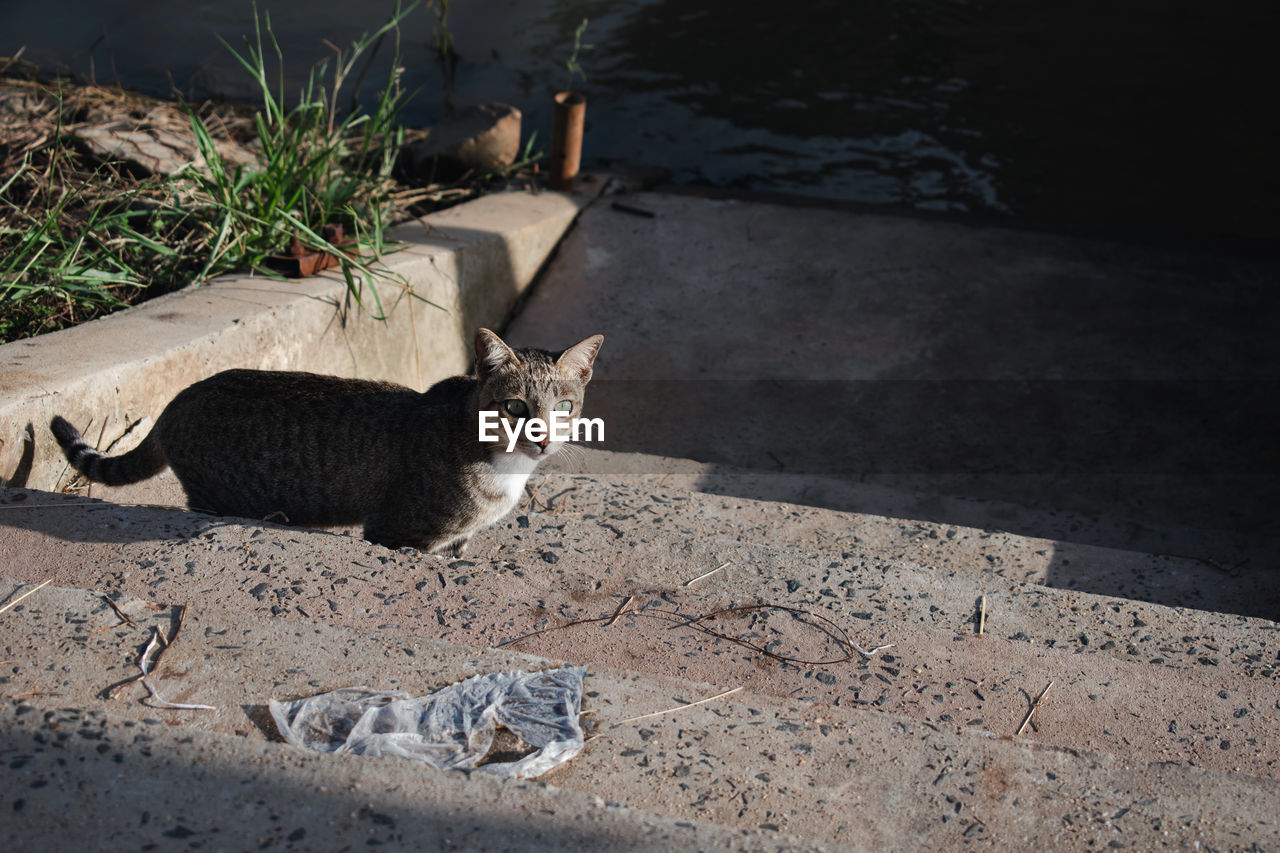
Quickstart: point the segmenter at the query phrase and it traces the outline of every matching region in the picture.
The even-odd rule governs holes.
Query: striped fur
[[[533,349],[512,350],[495,334],[482,328],[476,335],[476,375],[445,379],[422,394],[394,384],[293,372],[234,370],[218,374],[182,390],[158,417],[155,427],[137,449],[112,458],[93,450],[67,421],[56,416],[50,426],[73,467],[91,480],[117,486],[143,480],[170,466],[183,486],[192,510],[318,526],[364,523],[365,538],[390,547],[412,546],[428,551],[461,550],[477,531],[495,522],[514,507],[534,466],[560,449],[556,443],[519,441],[514,449],[478,441],[479,411],[497,411],[503,420],[512,421],[503,404],[515,398],[527,405],[527,416],[548,420],[557,403],[570,402],[578,415],[602,337],[595,335],[559,354]]]
[[[168,464],[153,432],[138,447],[121,456],[108,457],[92,448],[69,422],[57,415],[51,422],[51,430],[62,448],[71,466],[91,481],[117,486],[138,482],[149,478],[163,471]]]

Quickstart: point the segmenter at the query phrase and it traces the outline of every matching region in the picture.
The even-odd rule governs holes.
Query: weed
[[[193,132],[202,162],[171,177],[138,177],[116,162],[98,163],[79,153],[63,120],[80,121],[90,105],[105,105],[111,115],[129,115],[149,127],[161,103],[121,91],[92,86],[63,88],[36,82],[34,67],[22,82],[38,106],[29,121],[0,124],[0,343],[54,329],[235,269],[265,269],[263,261],[298,238],[305,246],[339,255],[349,303],[382,320],[404,299],[427,301],[377,262],[392,246],[385,237],[388,225],[410,213],[417,215],[476,196],[541,159],[531,135],[518,162],[507,169],[465,176],[454,184],[409,188],[397,183],[393,171],[405,134],[397,118],[408,96],[400,87],[400,25],[417,4],[404,8],[398,0],[388,21],[344,50],[331,45],[332,55],[312,68],[295,100],[284,92],[283,53],[264,12],[240,51],[226,46],[253,80],[261,103],[252,116],[235,108],[164,110],[170,132],[181,122]],[[383,42],[395,44],[387,77],[361,110],[361,86]],[[220,142],[251,138],[259,159],[246,165],[233,164],[219,152]],[[338,223],[354,241],[351,258],[323,238],[324,225]],[[574,66],[580,45],[585,20],[575,40]],[[447,16],[447,2],[440,9],[442,28]],[[17,58],[0,63],[7,73]]]
[[[202,277],[233,267],[261,267],[266,256],[279,251],[296,235],[311,249],[336,250],[319,236],[326,223],[342,223],[346,232],[366,237],[361,249],[377,249],[384,245],[382,233],[397,185],[391,173],[404,136],[397,117],[406,97],[399,84],[399,25],[414,7],[401,9],[398,2],[390,19],[378,30],[360,36],[347,51],[332,46],[333,56],[311,68],[296,104],[289,108],[283,88],[283,55],[266,12],[260,26],[255,9],[254,40],[246,42],[243,53],[226,46],[255,82],[263,103],[254,121],[260,162],[256,165],[230,167],[220,155],[207,128],[197,115],[190,119],[206,168],[187,173],[204,208],[201,216],[211,248]],[[394,34],[395,49],[390,69],[370,111],[339,111],[339,97],[358,61],[387,34]],[[373,273],[362,260],[343,260],[344,272],[350,277],[352,269],[371,279]],[[278,70],[274,79],[269,70],[269,56],[273,56]]]
[[[443,64],[451,60],[455,61],[458,55],[455,47],[453,35],[448,28],[447,21],[450,9],[450,0],[438,0],[438,7],[436,4],[437,0],[429,0],[429,6],[435,8],[440,25],[433,31],[434,47],[438,58]]]
[[[257,268],[296,235],[309,247],[338,252],[320,236],[326,223],[335,222],[356,238],[357,257],[343,260],[342,269],[352,301],[380,320],[411,289],[382,270],[381,281],[397,289],[396,299],[388,306],[376,288],[375,260],[388,248],[384,232],[389,220],[419,196],[398,186],[391,173],[404,134],[396,118],[406,97],[399,87],[399,23],[411,12],[398,5],[386,24],[312,68],[295,106],[289,106],[283,87],[283,56],[266,14],[243,51],[231,53],[254,79],[263,102],[251,123],[261,159],[253,166],[231,166],[219,152],[214,139],[226,130],[206,114],[188,108],[187,119],[203,160],[203,169],[190,168],[173,177],[138,178],[114,161],[87,166],[63,120],[83,112],[85,92],[92,99],[109,90],[82,86],[73,100],[65,98],[61,87],[26,86],[41,115],[54,117],[48,126],[36,120],[0,129],[0,341],[20,338],[83,321],[138,300],[146,290],[153,296],[237,268]],[[357,108],[340,113],[338,102],[362,56],[368,59],[389,33],[397,45],[388,76],[367,113]],[[150,111],[128,103],[134,115]]]
[[[583,44],[582,39],[589,22],[585,17],[575,30],[572,52],[566,62],[567,80],[565,91],[572,91],[575,76],[580,78],[585,83],[587,78],[579,60],[579,55],[582,51],[593,49],[593,45]]]

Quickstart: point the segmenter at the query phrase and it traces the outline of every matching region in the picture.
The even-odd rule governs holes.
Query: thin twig
[[[50,583],[53,578],[49,578],[25,592],[16,598],[0,607],[0,614],[15,606],[24,599]]]
[[[688,620],[678,627],[688,626],[714,637],[720,638],[759,652],[775,660],[813,666],[831,665],[852,659],[852,654],[846,654],[842,657],[828,660],[809,660],[780,655],[760,645],[710,629],[698,623],[725,615],[739,616],[754,612],[774,609],[815,620],[812,624],[823,630],[845,648],[855,650],[868,659],[884,649],[892,648],[894,644],[886,644],[868,651],[850,639],[842,627],[825,616],[799,608],[776,604],[755,604],[738,607],[729,607]]]
[[[633,601],[634,599],[634,595],[629,595],[627,599],[621,605],[610,620],[606,623],[605,627],[610,627],[617,622]]]
[[[536,487],[526,483],[526,490],[529,495],[529,502],[522,508],[527,511],[537,511],[537,504],[542,503],[545,510],[548,506],[539,499]]]
[[[980,602],[979,620],[977,634],[979,635],[983,635],[985,630],[985,624],[987,604],[987,594],[984,592],[981,597]]]
[[[187,605],[178,605],[177,622],[174,627],[172,636],[165,639],[165,645],[160,653],[173,645],[178,638],[184,623]],[[157,654],[156,658],[153,662],[153,673],[155,666],[158,666],[160,654]]]
[[[152,636],[140,656],[137,663],[139,670],[139,674],[119,683],[107,691],[106,698],[111,700],[126,686],[146,678],[149,673],[148,659],[153,649],[157,646],[160,636],[158,628],[153,628]]]
[[[136,623],[107,595],[100,596],[111,608],[122,622],[130,625],[136,627]]]
[[[125,687],[138,681],[143,681],[151,694],[161,701],[166,701],[159,698],[146,680],[158,670],[161,656],[177,639],[185,619],[186,605],[179,605],[177,623],[173,631],[172,637],[166,637],[164,633],[158,626],[154,626],[151,638],[138,660],[139,674],[117,684],[106,691],[105,695],[106,699],[112,699]],[[151,654],[155,650],[154,658]]]
[[[1049,690],[1055,682],[1051,680],[1036,698],[1029,709],[1015,733],[1015,736],[1021,735]]]
[[[731,695],[744,689],[744,686],[740,686],[719,694],[673,708],[642,715],[617,721],[613,724],[616,725],[636,721],[680,711]]]
[[[567,623],[529,632],[525,634],[507,639],[497,643],[496,648],[502,648],[524,640],[581,625],[608,621],[612,617],[598,617],[574,620]],[[517,549],[518,552],[533,549]],[[644,612],[638,615],[649,615]]]
[[[731,565],[731,561],[727,561],[716,568],[700,575],[685,582],[683,586],[688,587],[699,581],[716,573]]]

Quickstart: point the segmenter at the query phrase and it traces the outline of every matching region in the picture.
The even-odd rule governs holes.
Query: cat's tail
[[[148,435],[138,447],[120,456],[109,457],[92,448],[72,425],[62,417],[56,415],[51,422],[51,430],[64,452],[71,466],[91,481],[116,486],[138,482],[158,474],[168,465],[154,432]]]

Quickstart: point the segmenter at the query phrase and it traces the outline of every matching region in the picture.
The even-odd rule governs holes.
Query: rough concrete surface
[[[1179,756],[1211,768],[1274,776],[1280,761],[1273,704],[1280,640],[1273,623],[1238,616],[1128,602],[865,554],[735,542],[665,527],[617,536],[608,522],[525,513],[478,537],[471,554],[458,560],[387,551],[348,535],[303,535],[290,528],[249,529],[187,513],[149,509],[146,523],[133,511],[102,503],[85,511],[47,505],[57,497],[21,491],[39,518],[20,527],[0,527],[0,543],[29,556],[15,577],[193,602],[263,615],[398,631],[477,646],[508,645],[523,652],[831,704],[884,709],[932,723],[964,724],[1007,735],[1015,730],[1031,695],[1053,679],[1061,702],[1043,713],[1048,741],[1063,747],[1096,749],[1156,762]],[[830,623],[866,649],[892,642],[886,658],[864,660],[842,647]],[[698,629],[742,639],[776,654],[817,663],[765,663],[760,651]],[[976,603],[985,592],[989,605],[984,637],[974,637]],[[631,595],[634,603],[614,627],[602,625]],[[686,587],[688,579],[727,563],[719,575]],[[718,612],[729,606],[771,605],[739,615]],[[791,607],[832,621],[823,623],[774,606]],[[8,502],[8,517],[24,512]]]
[[[1272,824],[1276,781],[1177,767],[1163,768],[1073,749],[1039,748],[1033,740],[999,739],[972,728],[904,723],[890,715],[746,693],[668,715],[634,719],[712,694],[704,685],[649,679],[592,668],[585,707],[594,725],[587,750],[547,779],[587,798],[607,790],[614,807],[598,801],[604,819],[632,831],[647,822],[670,831],[670,822],[644,814],[656,810],[683,821],[708,821],[743,834],[717,831],[701,838],[718,846],[790,845],[758,834],[790,830],[819,843],[886,849],[945,846],[961,839],[988,841],[1016,836],[1037,847],[1103,845],[1115,839],[1143,847],[1198,838],[1229,844],[1233,832],[1280,841]],[[428,814],[471,793],[451,774],[392,772],[354,767],[348,758],[326,765],[281,746],[269,751],[246,744],[273,735],[262,706],[266,697],[289,697],[370,681],[422,693],[483,670],[544,667],[542,661],[380,633],[303,625],[224,609],[205,609],[209,599],[193,600],[156,687],[170,701],[212,704],[215,712],[164,712],[144,706],[141,685],[131,685],[128,703],[93,697],[129,675],[134,652],[157,624],[172,636],[176,607],[122,596],[117,606],[136,623],[129,626],[93,592],[53,588],[3,627],[6,647],[23,661],[17,674],[41,697],[39,704],[11,703],[10,748],[27,784],[19,827],[39,828],[42,782],[60,775],[50,753],[96,754],[112,773],[121,774],[128,744],[152,743],[168,762],[202,763],[194,782],[223,775],[263,783],[280,762],[305,770],[303,789],[317,787],[316,776],[336,789],[356,773],[379,789],[372,810]],[[233,802],[179,804],[169,796],[143,802],[165,814],[144,836],[160,832],[217,835]],[[485,833],[508,831],[533,804],[521,795],[500,821],[486,808]],[[181,726],[193,749],[172,748],[156,716],[191,716]],[[342,828],[358,837],[371,831],[357,813]],[[323,845],[322,828],[303,820],[310,844]],[[897,772],[887,774],[881,760],[893,754]],[[63,698],[73,698],[75,711],[56,707]],[[196,729],[231,738],[196,738]],[[297,772],[280,780],[298,786]],[[410,821],[406,833],[423,831]]]
[[[949,496],[1008,501],[1047,510],[1118,517],[1149,528],[1171,524],[1219,531],[1218,562],[1270,573],[1271,564],[1248,553],[1247,534],[1277,535],[1272,508],[1280,498],[1273,435],[1279,388],[1280,265],[1273,260],[1231,258],[955,223],[655,193],[632,194],[626,204],[655,214],[645,219],[600,203],[586,213],[510,330],[515,344],[545,344],[598,331],[606,333],[590,398],[591,414],[606,419],[609,449],[688,458],[770,472],[816,474]]]
[[[531,481],[530,504],[562,515],[601,520],[620,538],[627,529],[652,529],[840,551],[857,550],[940,568],[991,572],[1006,578],[1168,605],[1269,618],[1280,611],[1280,590],[1269,572],[1244,571],[1243,561],[1218,562],[1222,541],[1210,531],[1172,526],[1146,528],[1126,521],[1065,512],[1039,511],[1008,503],[964,500],[821,477],[753,471],[729,466],[576,447],[542,465]],[[95,485],[86,493],[119,503],[185,507],[185,495],[171,471],[151,480],[118,488]],[[1280,543],[1270,537],[1241,537],[1246,553],[1270,566],[1280,557]],[[1038,535],[1021,535],[1021,530],[1036,530]]]
[[[25,849],[146,845],[302,849],[380,845],[514,849],[1268,849],[1280,847],[1280,635],[1275,577],[1278,531],[1258,522],[1259,499],[1273,483],[1244,420],[1273,376],[1267,265],[943,223],[645,193],[626,200],[656,217],[629,216],[602,198],[589,205],[508,332],[513,343],[553,347],[599,331],[606,335],[586,414],[606,417],[608,443],[561,455],[531,479],[526,501],[457,559],[375,547],[350,530],[320,531],[186,512],[172,475],[122,489],[0,489],[0,596],[53,582],[0,616],[0,750],[10,769],[0,789],[4,839]],[[264,703],[359,684],[424,693],[476,673],[560,662],[587,665],[585,751],[538,783],[501,785],[477,775],[427,773],[402,761],[309,755],[278,743]],[[166,701],[214,704],[215,712],[156,708],[140,684],[123,685],[156,626],[170,636],[183,624],[154,681]],[[1143,411],[1158,452],[1131,466],[1113,466],[1139,439],[1123,419]],[[1244,397],[1225,432],[1195,419],[1223,400],[1223,381]],[[982,466],[937,465],[929,453],[955,453],[954,426]],[[1038,413],[1027,444],[1007,428],[1021,401]],[[819,425],[810,443],[776,430],[788,420]],[[1186,466],[1160,465],[1200,442],[1212,446]],[[1102,393],[1081,397],[1065,380],[1101,382]],[[1107,452],[1082,464],[1079,447],[1093,442]],[[439,343],[462,351],[469,328]],[[1037,470],[1057,452],[1072,462]],[[1021,398],[1005,382],[1032,383]]]

